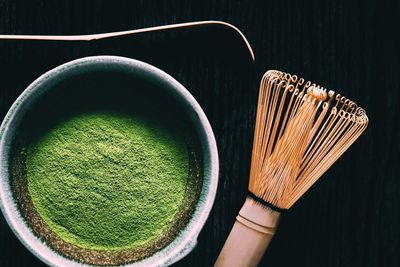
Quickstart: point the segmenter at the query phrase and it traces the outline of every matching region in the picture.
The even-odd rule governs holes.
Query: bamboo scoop
[[[129,36],[147,33],[179,29],[197,28],[214,27],[220,27],[228,31],[230,31],[235,35],[237,35],[246,48],[251,59],[253,62],[255,60],[255,56],[253,51],[248,41],[242,32],[238,28],[231,24],[226,22],[210,20],[211,21],[198,21],[165,25],[145,28],[122,31],[104,33],[81,35],[18,35],[0,34],[0,40],[26,40],[49,41],[91,41],[96,40],[107,39],[124,36]]]
[[[353,101],[334,93],[296,76],[278,71],[268,71],[261,80],[252,155],[249,185],[247,198],[237,217],[232,230],[214,266],[257,266],[272,238],[276,230],[281,212],[290,208],[318,179],[351,145],[362,133],[367,128],[368,118],[364,110],[356,105]]]

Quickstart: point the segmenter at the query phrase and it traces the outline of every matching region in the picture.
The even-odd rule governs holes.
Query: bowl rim
[[[200,137],[201,148],[203,157],[203,183],[199,198],[189,222],[173,241],[161,250],[142,260],[124,265],[122,266],[167,266],[180,260],[193,250],[197,243],[197,238],[211,211],[215,199],[218,183],[219,165],[218,152],[214,134],[210,124],[204,112],[198,103],[185,87],[167,73],[156,67],[138,60],[124,57],[106,55],[85,57],[70,61],[52,69],[39,77],[28,86],[15,101],[6,114],[0,127],[0,208],[6,221],[11,229],[23,245],[33,254],[45,263],[51,266],[90,266],[62,256],[43,243],[32,231],[24,221],[14,200],[9,182],[9,175],[8,154],[11,148],[11,141],[19,121],[29,109],[31,103],[39,98],[44,93],[51,89],[53,84],[79,73],[95,70],[99,68],[103,70],[116,70],[143,77],[164,90],[169,90],[179,104],[183,106],[188,113]]]

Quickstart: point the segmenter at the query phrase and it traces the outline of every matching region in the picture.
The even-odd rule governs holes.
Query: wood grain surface
[[[370,118],[370,125],[364,134],[338,162],[282,218],[279,229],[262,261],[261,266],[400,266],[400,211],[399,142],[400,90],[398,81],[400,76],[399,31],[400,1],[364,1],[243,1],[224,0],[220,1],[46,1],[42,0],[20,1],[0,0],[0,34],[85,34],[124,30],[198,20],[222,20],[233,24],[243,31],[254,49],[256,62],[252,63],[238,39],[224,29],[203,29],[149,34],[104,41],[84,42],[0,41],[0,113],[1,119],[17,97],[33,80],[46,71],[67,61],[89,55],[119,55],[139,59],[161,68],[176,78],[195,96],[209,118],[216,136],[220,159],[220,176],[218,192],[213,210],[200,236],[196,250],[174,266],[212,266],[234,222],[235,217],[244,200],[247,188],[254,120],[259,80],[267,69],[276,69],[297,74],[343,94],[364,107]],[[44,266],[41,262],[28,252],[10,230],[0,214],[0,266]]]

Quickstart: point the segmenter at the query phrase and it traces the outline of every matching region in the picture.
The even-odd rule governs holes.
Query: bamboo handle
[[[217,267],[248,267],[257,266],[270,242],[275,232],[279,219],[280,213],[267,208],[256,202],[252,198],[247,198],[245,203],[237,216],[236,221],[214,266]]]

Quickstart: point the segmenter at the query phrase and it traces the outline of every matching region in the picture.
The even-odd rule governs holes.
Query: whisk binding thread
[[[249,197],[258,203],[264,206],[265,207],[269,208],[274,211],[281,213],[283,213],[287,211],[287,209],[283,209],[276,206],[275,206],[267,201],[255,195],[255,194],[248,190],[247,195]]]

